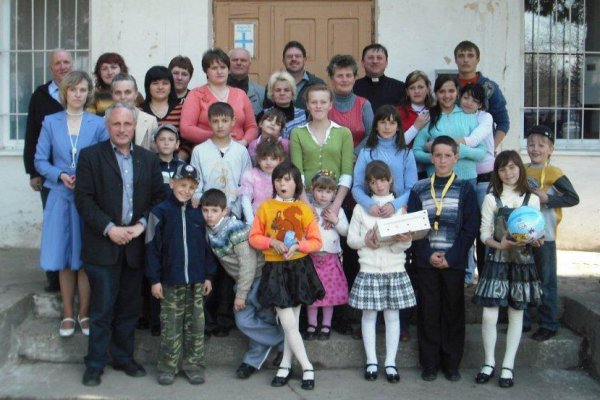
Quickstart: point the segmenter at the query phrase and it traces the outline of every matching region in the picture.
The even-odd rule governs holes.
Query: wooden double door
[[[373,0],[339,1],[334,0],[326,1],[250,1],[214,0],[213,5],[215,41],[215,46],[227,50],[236,47],[243,47],[249,50],[253,56],[250,74],[252,80],[264,85],[272,72],[283,68],[282,49],[289,40],[296,40],[302,43],[307,50],[306,70],[326,80],[325,69],[331,57],[337,54],[352,54],[359,64],[362,49],[373,41]]]

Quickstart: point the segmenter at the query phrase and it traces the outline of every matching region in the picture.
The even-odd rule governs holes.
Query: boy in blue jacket
[[[190,201],[198,185],[197,180],[198,174],[195,168],[189,165],[180,165],[169,183],[173,192],[165,200],[152,209],[148,219],[146,234],[146,274],[151,286],[151,294],[161,301],[161,341],[158,359],[158,384],[169,385],[173,383],[178,369],[179,359],[183,357],[182,368],[183,372],[191,384],[204,384],[205,366],[204,355],[204,324],[203,297],[209,294],[212,289],[211,280],[216,271],[216,263],[212,252],[206,241],[205,221],[199,208],[193,208]]]

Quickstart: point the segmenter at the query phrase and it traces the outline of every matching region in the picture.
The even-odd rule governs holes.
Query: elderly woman
[[[368,133],[372,126],[373,120],[373,111],[370,103],[366,98],[355,95],[352,91],[357,76],[358,66],[354,58],[350,55],[335,55],[330,61],[327,70],[334,96],[333,107],[329,114],[329,118],[340,125],[349,128],[352,134],[355,153],[358,154],[358,147]]]
[[[227,81],[230,62],[228,55],[222,49],[216,48],[205,52],[202,59],[202,67],[207,77],[207,84],[190,91],[184,103],[180,124],[181,136],[196,145],[204,142],[212,136],[212,132],[208,117],[208,109],[214,102],[226,102],[231,105],[234,111],[235,123],[231,133],[234,140],[245,146],[257,137],[258,130],[252,106],[244,90],[228,86]]]
[[[60,288],[63,305],[63,317],[59,330],[60,337],[72,336],[75,330],[74,295],[76,283],[79,291],[79,309],[77,320],[84,334],[89,336],[89,309],[90,289],[87,276],[81,267],[80,252],[81,247],[80,218],[76,209],[73,192],[76,182],[76,166],[81,149],[95,144],[109,138],[102,118],[83,111],[92,98],[93,84],[88,74],[81,71],[73,71],[64,77],[59,86],[60,99],[66,111],[49,115],[44,120],[35,155],[35,167],[45,179],[44,185],[50,190],[43,218],[40,264],[45,271],[59,271]]]
[[[256,117],[259,122],[265,112],[272,109],[278,109],[285,115],[286,123],[284,128],[281,133],[282,139],[289,139],[293,128],[306,124],[307,120],[305,110],[294,105],[297,94],[295,81],[291,74],[285,71],[277,71],[270,76],[267,88],[267,98],[275,105],[266,109]]]
[[[120,73],[128,74],[128,68],[122,56],[116,53],[104,53],[97,60],[94,70],[94,74],[96,78],[95,90],[93,94],[93,99],[86,110],[99,116],[104,116],[106,110],[112,103],[111,83],[114,77]],[[140,95],[136,100],[136,104],[139,104],[143,99]]]

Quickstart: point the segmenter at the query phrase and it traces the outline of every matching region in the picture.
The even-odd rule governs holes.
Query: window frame
[[[64,19],[68,16],[63,10],[67,0],[43,0],[43,20],[41,24],[34,11],[41,4],[30,0],[0,0],[0,87],[9,88],[0,92],[0,155],[21,155],[24,145],[26,130],[26,124],[20,123],[19,119],[27,116],[29,110],[21,108],[20,94],[27,96],[27,105],[34,90],[51,79],[51,75],[48,64],[51,52],[57,48],[63,48],[63,36],[62,27]],[[74,20],[73,39],[74,47],[64,49],[72,54],[74,69],[88,70],[89,66],[91,32],[90,23],[91,0],[72,0]],[[31,21],[31,42],[26,49],[19,48],[18,38],[23,29],[19,24],[19,20],[24,18],[19,12],[20,7],[29,5],[29,10]],[[47,39],[51,23],[48,11],[49,7],[56,7],[58,23],[54,22],[57,36],[58,46],[50,48]],[[23,77],[18,74],[19,68],[19,58],[31,56],[31,70],[28,76]],[[80,38],[78,34],[81,22],[87,23],[87,43],[79,47]],[[20,91],[19,86],[23,79],[30,80],[32,93],[24,94]],[[35,69],[40,65],[35,57],[39,54],[43,55],[43,68],[37,78]],[[36,47],[35,33],[43,29],[43,45]],[[84,2],[87,3],[87,21],[84,20],[86,16],[79,11],[85,6]],[[14,57],[14,66],[11,64]]]
[[[584,27],[588,25],[587,17],[589,0],[571,0],[570,6],[558,0],[553,0],[552,13],[547,16],[551,18],[559,5],[566,6],[568,10],[568,38],[563,40],[563,48],[545,48],[541,45],[536,46],[536,42],[541,30],[539,25],[543,16],[542,14],[529,11],[524,12],[523,19],[527,30],[527,19],[531,19],[531,46],[525,33],[523,38],[524,42],[524,79],[528,80],[528,58],[532,57],[531,65],[536,70],[531,74],[535,80],[533,92],[535,99],[532,106],[523,105],[523,113],[525,128],[526,129],[527,113],[534,113],[533,122],[539,125],[542,114],[554,113],[553,123],[550,127],[554,132],[556,138],[555,145],[557,149],[578,152],[600,151],[600,137],[585,139],[586,128],[584,114],[586,112],[598,112],[600,117],[600,106],[586,106],[585,100],[586,94],[586,69],[588,57],[600,57],[600,51],[585,50],[585,37],[581,39],[584,44],[582,49],[573,48],[572,34],[575,17],[571,13],[576,2],[582,4]],[[581,57],[581,69],[579,81],[580,99],[580,105],[574,104],[571,91],[572,87],[572,72],[559,77],[558,67],[555,62],[550,62],[551,69],[550,76],[553,82],[554,98],[553,104],[540,106],[540,98],[541,94],[540,85],[541,74],[540,69],[540,55],[545,55],[555,59],[561,56],[568,57]],[[558,82],[563,76],[567,76],[566,85],[567,89],[566,104],[559,105]],[[576,127],[576,132],[577,137],[558,137],[559,130],[564,136],[565,125],[567,130],[566,135],[570,136],[572,127]],[[567,116],[566,120],[562,120],[562,126],[559,127],[560,119],[555,115],[560,114]],[[531,92],[524,86],[524,100]],[[556,25],[556,21],[550,20],[552,31]],[[537,0],[538,10],[541,9],[540,0]],[[571,118],[572,114],[579,115],[579,118]]]

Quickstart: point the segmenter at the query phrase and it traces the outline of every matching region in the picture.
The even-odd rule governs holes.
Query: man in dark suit
[[[128,376],[139,377],[146,374],[144,368],[133,359],[134,345],[134,333],[140,307],[141,289],[144,267],[144,239],[142,234],[146,226],[146,217],[151,208],[162,199],[162,177],[158,159],[154,154],[132,143],[136,126],[134,105],[117,102],[107,109],[105,118],[110,139],[82,150],[77,168],[77,182],[75,192],[77,208],[84,222],[81,257],[91,286],[90,332],[83,384],[87,386],[100,385],[100,377],[107,362],[107,352],[110,351],[114,369],[124,371]]]
[[[28,111],[23,158],[26,172],[30,177],[30,185],[33,190],[41,193],[42,205],[44,209],[47,197],[50,189],[44,187],[42,178],[35,168],[34,163],[34,158],[37,144],[41,131],[43,119],[47,116],[59,112],[63,110],[59,97],[59,86],[64,76],[71,72],[73,64],[71,56],[68,52],[62,49],[55,49],[50,55],[50,60],[49,67],[53,79],[35,89],[30,99]],[[46,274],[48,283],[44,289],[48,292],[55,292],[60,291],[58,275],[58,271],[47,271]]]

